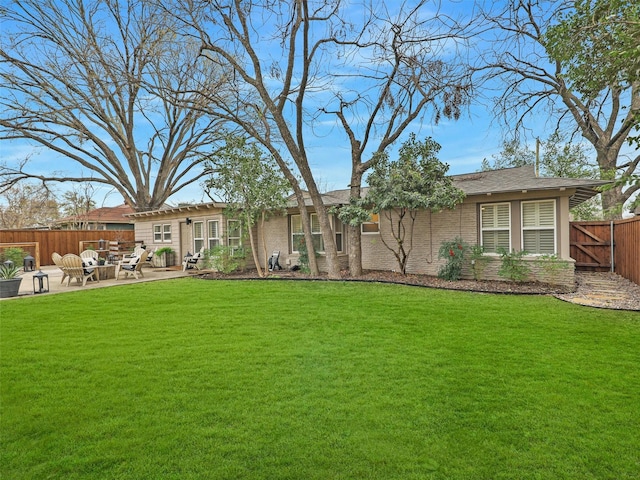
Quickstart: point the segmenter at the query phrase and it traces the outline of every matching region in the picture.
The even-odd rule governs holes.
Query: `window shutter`
[[[509,228],[510,222],[510,208],[508,204],[501,204],[496,206],[496,226],[499,228]]]
[[[203,222],[194,222],[194,237],[197,238],[203,238]]]
[[[209,221],[209,238],[217,238],[219,237],[218,232],[218,221]]]
[[[317,214],[312,214],[311,217],[311,227],[312,233],[319,233],[321,232],[319,220]]]
[[[292,233],[295,234],[299,234],[303,233],[302,224],[300,215],[292,215],[291,218],[291,225]]]

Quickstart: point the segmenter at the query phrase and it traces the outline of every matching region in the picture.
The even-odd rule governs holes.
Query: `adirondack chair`
[[[70,286],[71,279],[75,279],[85,287],[87,280],[92,279],[95,281],[99,281],[97,276],[97,272],[95,268],[91,268],[91,266],[85,266],[81,257],[74,254],[67,254],[62,257],[62,264],[64,271],[68,277],[67,286]]]
[[[52,259],[55,265],[59,267],[62,272],[63,273],[62,278],[60,283],[63,284],[65,280],[68,276],[63,266],[62,262],[62,258],[63,258],[59,253],[55,252],[52,255]]]
[[[204,256],[204,247],[202,247],[199,252],[191,256],[187,254],[184,258],[183,265],[183,272],[191,268],[200,269],[200,264]]]
[[[94,260],[97,263],[99,256],[98,252],[94,250],[85,250],[81,252],[80,256],[83,260],[90,259]]]
[[[124,272],[124,278],[128,278],[128,275],[133,275],[136,280],[140,277],[144,277],[142,270],[142,267],[144,264],[148,255],[146,250],[142,249],[144,250],[140,251],[138,256],[134,256],[127,259],[121,261],[116,264],[115,273],[115,279],[118,280],[120,272]]]
[[[141,247],[135,247],[133,251],[133,252],[126,253],[122,255],[122,260],[125,261],[130,260],[133,258],[138,257],[142,258],[141,255],[142,253],[145,249]],[[147,260],[143,259],[143,262]]]
[[[268,263],[268,270],[271,271],[278,270],[282,270],[282,268],[279,262],[280,251],[274,251],[271,257],[269,258]]]

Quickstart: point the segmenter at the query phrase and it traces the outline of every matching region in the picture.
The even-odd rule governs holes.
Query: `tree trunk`
[[[268,257],[265,231],[264,227],[265,223],[265,213],[263,210],[261,213],[261,228],[260,228],[262,232],[262,245],[265,262],[264,268],[267,273],[268,271]],[[266,272],[265,275],[267,275]]]
[[[260,265],[258,256],[257,251],[257,247],[255,238],[253,233],[253,229],[250,223],[247,218],[247,226],[250,244],[253,258],[256,268],[259,277],[264,277],[264,273]]]
[[[622,218],[623,208],[623,204],[626,199],[623,193],[623,187],[620,185],[605,191],[601,192],[603,214],[605,219],[613,220]],[[613,179],[615,177],[617,161],[618,160],[619,148],[603,147],[605,148],[597,148],[597,160],[600,170],[600,178],[605,179],[609,178]]]
[[[362,276],[363,272],[362,264],[361,231],[361,227],[348,225],[348,255],[350,276],[355,277]],[[354,199],[360,199],[361,193],[361,188],[362,174],[354,169],[352,170],[350,198]]]
[[[309,192],[309,194],[319,221],[324,244],[328,278],[335,279],[340,278],[340,267],[339,267],[335,237],[327,209],[323,202],[322,197],[318,189],[305,157],[296,161]],[[304,224],[305,220],[303,215],[303,226],[308,248],[310,242],[312,243],[310,224],[307,231]],[[310,269],[312,258],[315,263],[315,256],[313,246],[309,251]]]
[[[308,213],[306,208],[304,195],[301,189],[297,185],[294,189],[299,210],[305,239],[305,244],[307,248],[310,273],[315,276],[320,275],[312,239],[311,227]]]

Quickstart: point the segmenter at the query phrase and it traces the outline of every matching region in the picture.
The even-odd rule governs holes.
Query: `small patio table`
[[[98,278],[100,280],[112,279],[115,278],[115,270],[116,264],[106,264],[102,265],[99,265],[92,268],[97,268]]]

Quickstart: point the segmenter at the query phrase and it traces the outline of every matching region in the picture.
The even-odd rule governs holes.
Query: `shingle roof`
[[[596,188],[611,182],[601,180],[569,178],[539,177],[535,175],[534,166],[527,166],[457,175],[451,177],[455,185],[465,192],[466,196],[487,194],[525,192],[534,191],[576,189],[575,193],[570,197],[570,206],[573,207],[585,201],[599,193]],[[323,196],[326,205],[346,204],[349,200],[349,189],[328,192]],[[363,188],[363,195],[367,189]]]

